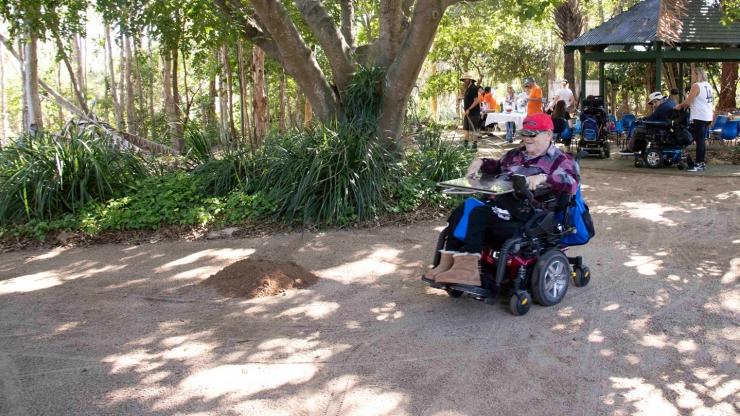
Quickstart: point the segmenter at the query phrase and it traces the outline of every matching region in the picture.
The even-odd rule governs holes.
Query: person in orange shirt
[[[534,114],[543,112],[542,108],[543,104],[543,95],[541,87],[540,88],[532,77],[527,77],[524,81],[524,86],[528,93],[527,115],[530,116]]]
[[[484,88],[484,92],[483,101],[487,103],[487,107],[489,112],[497,112],[498,110],[498,105],[496,100],[493,96],[492,94],[492,90],[490,86],[488,86]]]

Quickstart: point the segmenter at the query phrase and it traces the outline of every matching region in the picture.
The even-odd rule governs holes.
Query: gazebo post
[[[678,62],[678,76],[677,87],[679,90],[679,101],[683,103],[684,97],[684,63],[682,62]]]
[[[603,61],[599,61],[599,94],[603,97],[604,101],[606,105],[606,92],[605,69],[605,62]]]
[[[662,77],[662,63],[663,65],[662,56],[662,46],[661,42],[656,41],[654,44],[654,48],[656,56],[655,61],[655,91],[661,91]]]
[[[586,96],[586,85],[587,69],[586,52],[586,48],[580,49],[581,69],[581,77],[580,81],[581,87],[579,101],[582,106]]]

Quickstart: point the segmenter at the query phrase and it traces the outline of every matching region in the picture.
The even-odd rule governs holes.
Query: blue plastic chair
[[[734,145],[738,139],[740,120],[735,120],[731,121],[726,121],[724,125],[720,134],[720,138],[724,141],[732,141]]]
[[[635,128],[636,122],[636,115],[627,113],[622,116],[621,122],[627,138],[630,138]]]

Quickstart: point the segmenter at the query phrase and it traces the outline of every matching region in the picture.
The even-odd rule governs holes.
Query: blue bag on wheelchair
[[[582,135],[583,139],[589,141],[593,141],[597,140],[599,135],[598,132],[599,127],[598,126],[598,122],[594,118],[588,117],[583,121],[582,130]]]
[[[575,229],[575,233],[566,235],[561,238],[561,243],[571,246],[586,244],[595,234],[593,223],[588,206],[582,196],[580,186],[579,187],[568,210],[568,224]]]
[[[467,229],[469,218],[471,212],[474,208],[485,204],[481,201],[475,198],[470,197],[466,199],[464,203],[464,209],[463,214],[458,224],[453,232],[453,236],[460,241],[464,241],[467,233]]]

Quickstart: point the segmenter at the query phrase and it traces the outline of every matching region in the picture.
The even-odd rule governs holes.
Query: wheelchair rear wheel
[[[555,249],[546,252],[539,258],[533,270],[531,283],[534,299],[540,304],[544,306],[549,306],[557,304],[562,300],[566,293],[568,288],[570,275],[570,265],[567,257],[559,250]]]

